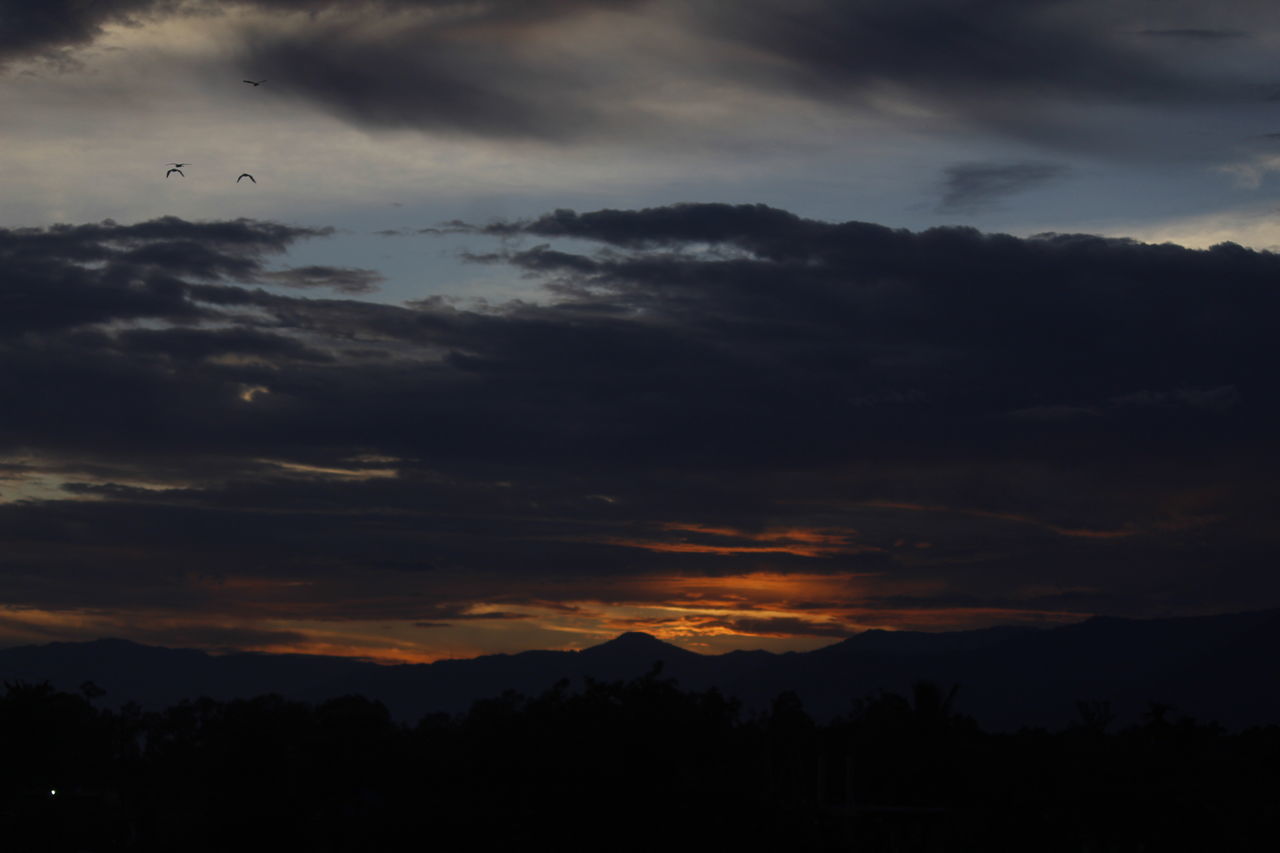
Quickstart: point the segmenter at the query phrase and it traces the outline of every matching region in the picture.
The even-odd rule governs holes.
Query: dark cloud
[[[1093,122],[1080,104],[1120,104],[1147,109],[1156,104],[1209,104],[1256,99],[1257,78],[1242,86],[1224,66],[1194,68],[1177,57],[1150,50],[1152,39],[1133,39],[1133,31],[1161,20],[1174,32],[1183,19],[1178,9],[1164,9],[1156,20],[1150,3],[1065,3],[1058,0],[875,0],[850,4],[823,0],[705,0],[697,4],[703,26],[721,43],[748,50],[729,60],[739,75],[761,86],[778,86],[825,103],[871,110],[904,103],[1044,145],[1115,153],[1125,149],[1124,134],[1112,120]],[[1154,152],[1146,136],[1140,154],[1148,161]]]
[[[503,611],[472,611],[466,605],[450,604],[438,604],[424,608],[424,620],[412,623],[415,628],[440,628],[451,627],[456,621],[493,620],[501,621],[524,620],[530,618],[526,613]]]
[[[1113,400],[1113,404],[1123,406],[1186,406],[1221,411],[1229,409],[1239,404],[1241,400],[1239,393],[1234,386],[1228,385],[1214,388],[1181,388],[1168,391],[1140,391],[1118,397]]]
[[[706,624],[729,629],[735,633],[760,636],[788,637],[793,636],[808,636],[844,638],[857,633],[855,629],[837,624],[785,617],[776,618],[717,620]]]
[[[180,4],[167,0],[104,0],[87,4],[76,0],[3,0],[0,4],[0,67],[7,60],[42,54],[87,44],[100,35],[104,25],[131,21],[138,14],[174,9]]]
[[[243,62],[272,80],[275,88],[315,101],[358,125],[395,128],[406,127],[494,136],[560,137],[583,130],[599,119],[595,108],[585,99],[571,95],[577,81],[556,66],[512,61],[512,47],[500,40],[476,42],[453,38],[433,21],[394,32],[362,35],[345,21],[313,29],[304,37],[284,35],[254,39]]]
[[[201,295],[217,300],[218,291],[192,283],[232,279],[249,282],[265,274],[264,255],[280,252],[299,239],[327,235],[328,231],[243,220],[213,223],[192,223],[168,217],[128,226],[108,221],[92,225],[56,226],[45,229],[0,229],[0,261],[6,273],[5,286],[10,305],[0,318],[0,336],[51,328],[66,328],[102,322],[147,319],[197,321],[208,316],[208,309],[199,304]]]
[[[1202,41],[1215,41],[1229,39],[1245,38],[1249,35],[1243,32],[1232,30],[1201,28],[1181,28],[1179,29],[1147,29],[1139,31],[1140,35],[1152,37],[1164,38],[1187,39]]]
[[[796,82],[817,91],[870,83],[877,78],[892,80],[932,93],[985,90],[989,96],[1034,90],[1042,94],[1078,94],[1153,93],[1168,89],[1177,76],[1126,53],[1092,17],[1097,10],[1084,5],[1081,14],[1064,13],[1062,0],[876,0],[854,4],[809,0],[782,2],[778,0],[703,3],[730,37],[738,38],[789,62]]]
[[[582,214],[563,209],[527,222],[495,222],[480,228],[484,233],[500,236],[509,236],[523,233],[546,237],[572,237],[598,241],[628,248],[701,243],[739,245],[747,244],[758,245],[762,239],[772,239],[780,245],[798,240],[816,224],[789,212],[763,205],[683,204],[667,207],[646,209],[637,211],[603,210]],[[453,227],[465,229],[467,223],[455,222]]]
[[[594,70],[590,61],[565,57],[564,48],[547,42],[548,30],[597,14],[643,6],[647,0],[542,0],[531,2],[396,2],[379,4],[387,15],[399,14],[398,25],[390,28],[360,11],[330,3],[320,4],[328,12],[301,29],[260,28],[247,33],[243,63],[271,80],[274,88],[314,101],[357,124],[378,127],[405,127],[503,137],[564,138],[610,123],[612,94],[602,93],[600,78],[619,76],[609,72],[610,60],[600,57]]]
[[[306,636],[298,632],[266,629],[246,626],[228,626],[202,622],[199,616],[177,624],[149,625],[145,623],[136,623],[126,626],[108,619],[71,630],[65,625],[41,623],[9,616],[0,611],[0,637],[39,642],[66,641],[90,641],[99,639],[104,631],[118,633],[127,630],[135,642],[172,647],[195,648],[230,652],[253,647],[294,644],[307,640]]]
[[[1075,234],[1017,238],[952,227],[914,233],[860,222],[823,223],[762,205],[692,204],[633,211],[556,212],[535,219],[470,227],[508,247],[483,257],[548,282],[552,299],[465,311],[438,299],[405,306],[265,292],[270,252],[324,232],[249,222],[107,224],[0,231],[4,317],[0,394],[12,402],[0,424],[7,490],[27,499],[0,505],[0,591],[6,601],[31,607],[144,606],[315,619],[387,619],[435,623],[518,616],[518,602],[653,602],[666,593],[620,587],[631,579],[801,573],[869,578],[853,602],[904,594],[991,607],[1054,601],[1055,591],[1087,589],[1090,608],[1129,613],[1275,601],[1280,593],[1265,566],[1274,550],[1274,443],[1280,415],[1274,384],[1280,257],[1227,244],[1202,251]]]
[[[945,212],[970,212],[989,207],[1014,194],[1028,190],[1064,176],[1069,171],[1063,165],[1050,163],[1025,162],[1021,163],[958,163],[944,169],[944,185],[939,210]]]
[[[284,90],[313,101],[359,125],[553,140],[600,133],[629,134],[670,120],[643,106],[641,82],[663,72],[641,51],[596,55],[571,48],[592,34],[572,35],[571,26],[588,22],[601,11],[648,11],[653,21],[701,44],[697,62],[690,61],[683,76],[722,85],[790,92],[843,108],[874,109],[885,93],[969,120],[1066,145],[1104,132],[1059,119],[1053,111],[1085,100],[1128,103],[1225,97],[1223,84],[1142,50],[1125,38],[1113,10],[1089,4],[1068,10],[1060,0],[876,0],[854,4],[817,0],[701,0],[692,4],[573,2],[526,4],[453,4],[443,16],[436,4],[395,4],[396,10],[420,10],[395,28],[371,26],[366,18],[334,11],[288,33],[266,27],[248,34],[243,62]],[[1220,31],[1168,28],[1150,33],[1200,34]],[[1131,19],[1143,20],[1146,10],[1130,10]]]
[[[171,16],[187,14],[208,15],[246,8],[279,13],[309,12],[313,20],[328,20],[337,15],[348,22],[376,16],[417,15],[422,20],[436,22],[440,28],[466,32],[526,27],[553,22],[564,17],[631,6],[644,0],[491,0],[482,3],[471,0],[364,0],[355,3],[336,0],[232,0],[223,3],[210,0],[96,0],[90,3],[67,0],[0,0],[0,63],[12,59],[53,54],[89,44],[102,34],[104,26],[115,24],[138,25]]]
[[[247,647],[278,646],[300,643],[307,639],[306,635],[295,631],[266,629],[253,627],[236,627],[211,624],[196,624],[155,627],[144,625],[136,626],[131,632],[133,641],[154,645],[184,648],[196,648],[229,652],[241,650]]]
[[[117,333],[114,342],[116,346],[140,359],[153,355],[175,360],[192,362],[219,357],[254,357],[264,360],[293,360],[330,362],[335,358],[329,353],[310,349],[297,339],[249,328],[212,329],[170,328],[166,329],[135,329]]]
[[[508,139],[633,138],[682,121],[653,102],[653,93],[682,87],[748,90],[815,100],[839,110],[884,111],[885,104],[906,104],[1054,146],[1111,148],[1121,144],[1115,123],[1091,122],[1078,108],[1084,102],[1148,108],[1153,104],[1256,99],[1259,82],[1231,69],[1249,62],[1195,68],[1151,47],[1156,42],[1215,42],[1225,51],[1242,29],[1191,26],[1176,8],[1154,15],[1146,2],[1064,4],[1059,0],[705,0],[681,3],[664,0],[369,0],[357,4],[323,0],[244,0],[231,4],[187,0],[116,0],[96,4],[7,1],[0,8],[8,16],[0,38],[0,60],[52,54],[68,55],[94,40],[106,24],[150,21],[178,14],[214,14],[250,10],[259,14],[240,17],[234,64],[269,80],[273,92],[303,99],[360,127],[417,130]],[[667,45],[689,45],[678,58]]]
[[[261,276],[261,280],[275,284],[295,288],[325,288],[351,294],[369,293],[377,290],[384,277],[371,270],[355,268],[344,268],[314,265],[266,273]]]

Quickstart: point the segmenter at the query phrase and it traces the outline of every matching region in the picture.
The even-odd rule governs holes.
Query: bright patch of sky
[[[1263,98],[1188,110],[1085,103],[1058,109],[1058,125],[1078,123],[1079,139],[1003,132],[953,115],[890,86],[862,93],[858,106],[803,98],[713,73],[692,47],[698,40],[672,12],[629,16],[629,33],[606,39],[632,69],[644,69],[645,91],[627,91],[625,104],[655,119],[629,133],[596,133],[569,140],[531,140],[357,126],[267,83],[252,88],[241,81],[259,74],[238,64],[245,33],[277,32],[290,22],[241,9],[224,14],[169,18],[129,27],[113,25],[69,64],[34,62],[12,66],[0,79],[0,165],[6,201],[0,224],[9,227],[105,220],[132,222],[169,214],[192,220],[246,217],[338,229],[331,238],[306,241],[293,249],[286,263],[372,268],[386,277],[377,299],[396,303],[438,294],[465,299],[538,298],[535,286],[509,271],[463,261],[463,252],[491,249],[492,239],[412,233],[452,220],[475,222],[536,216],[553,209],[637,208],[686,201],[761,202],[825,220],[863,220],[909,229],[955,223],[1017,234],[1088,231],[1197,245],[1226,239],[1265,249],[1277,242],[1267,220],[1275,195],[1277,107]],[[1155,54],[1177,40],[1189,63],[1208,67],[1227,54],[1237,58],[1225,67],[1242,75],[1254,66],[1260,45],[1225,39],[1147,38]],[[947,205],[949,169],[1016,166],[1041,166],[1042,180],[980,184],[965,204]],[[582,63],[600,62],[575,36],[609,33],[613,17],[587,18],[548,40],[573,47]],[[169,162],[189,162],[184,176],[163,177]],[[247,170],[259,183],[234,182]]]

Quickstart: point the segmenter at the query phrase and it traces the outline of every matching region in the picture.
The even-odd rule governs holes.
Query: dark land
[[[848,712],[854,702],[880,690],[905,694],[919,681],[961,685],[956,706],[988,730],[1013,730],[1025,726],[1062,727],[1075,719],[1079,701],[1107,701],[1120,724],[1135,723],[1151,702],[1161,702],[1199,719],[1212,720],[1232,729],[1280,721],[1280,609],[1204,617],[1142,620],[1101,617],[1059,628],[1004,627],[945,633],[867,631],[812,652],[775,654],[757,650],[704,656],[635,632],[580,652],[531,651],[433,663],[386,666],[347,658],[247,653],[212,655],[196,650],[152,647],[115,639],[0,649],[0,681],[49,682],[56,688],[73,691],[88,680],[106,691],[99,704],[117,708],[130,700],[151,711],[203,696],[225,701],[270,693],[313,703],[344,695],[361,695],[385,704],[396,721],[415,722],[428,712],[464,713],[473,702],[514,690],[535,696],[564,678],[579,689],[587,678],[610,681],[638,678],[659,662],[683,690],[717,689],[753,712],[767,709],[779,692],[793,691],[816,720],[827,721]]]
[[[867,632],[809,654],[700,656],[634,633],[579,653],[533,652],[398,668],[304,656],[210,655],[109,641],[0,651],[6,691],[0,699],[0,835],[16,850],[450,850],[553,846],[564,850],[733,848],[832,851],[1036,850],[1040,851],[1257,850],[1280,831],[1280,715],[1276,714],[1279,612],[1271,611],[1204,618],[1143,621],[1100,619],[1052,630],[1003,629],[945,634]]]

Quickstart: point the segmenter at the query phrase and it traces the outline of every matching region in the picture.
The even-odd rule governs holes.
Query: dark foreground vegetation
[[[202,699],[150,714],[131,706],[117,712],[95,708],[92,684],[76,696],[44,685],[8,684],[0,705],[0,838],[14,851],[335,851],[525,849],[591,850],[718,849],[798,851],[1253,851],[1280,835],[1280,726],[1231,733],[1153,705],[1140,725],[1113,732],[1105,704],[1081,703],[1079,723],[1063,730],[989,734],[951,708],[952,691],[921,683],[910,698],[885,693],[866,699],[831,724],[815,725],[792,694],[779,696],[768,714],[747,717],[717,692],[685,692],[656,673],[627,683],[590,683],[580,692],[562,685],[534,699],[512,693],[476,703],[467,714],[429,716],[412,726],[396,724],[382,704],[351,695],[313,706],[272,696],[225,702]]]

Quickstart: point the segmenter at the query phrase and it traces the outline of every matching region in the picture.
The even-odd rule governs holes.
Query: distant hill
[[[60,689],[75,690],[88,680],[108,691],[100,701],[116,707],[131,700],[153,710],[204,694],[220,700],[272,692],[312,702],[352,693],[379,699],[400,719],[414,720],[432,711],[459,712],[476,700],[511,689],[534,695],[562,679],[581,685],[583,679],[620,680],[641,676],[661,662],[661,674],[689,689],[717,688],[742,700],[747,710],[765,708],[780,691],[795,690],[813,716],[823,720],[849,711],[856,700],[883,690],[905,693],[920,679],[960,685],[955,707],[991,729],[1066,725],[1076,717],[1076,701],[1109,701],[1120,725],[1133,721],[1151,701],[1167,704],[1200,720],[1216,720],[1231,728],[1280,722],[1280,609],[1209,617],[1144,620],[1100,618],[1050,630],[1013,627],[942,633],[867,631],[822,649],[804,653],[740,652],[702,656],[635,631],[579,652],[534,651],[432,663],[387,666],[337,657],[243,653],[215,656],[200,651],[147,646],[116,639],[0,649],[0,681],[50,682]]]

